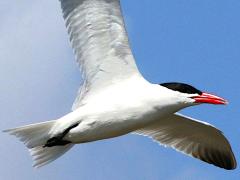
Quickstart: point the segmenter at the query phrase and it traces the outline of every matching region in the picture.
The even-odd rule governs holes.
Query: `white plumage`
[[[77,108],[83,97],[86,99],[88,92],[95,93],[103,88],[128,78],[133,75],[137,74],[139,75],[131,50],[129,46],[128,39],[124,25],[124,23],[121,12],[119,0],[60,0],[64,17],[70,38],[71,43],[76,57],[77,63],[79,64],[83,77],[84,81],[77,98],[74,104],[73,109]]]
[[[128,39],[123,20],[119,0],[60,0],[63,13],[72,46],[83,77],[83,83],[73,106],[73,111],[61,118],[56,120],[12,129],[5,131],[17,137],[26,144],[35,162],[34,166],[39,167],[51,162],[63,154],[76,144],[111,138],[126,134],[133,132],[140,135],[149,136],[159,143],[173,148],[186,154],[204,161],[226,169],[232,169],[236,168],[236,161],[234,155],[228,142],[221,132],[214,127],[206,123],[175,113],[186,107],[203,103],[222,104],[226,104],[225,100],[216,96],[202,92],[188,85],[179,83],[172,83],[159,85],[150,83],[145,80],[139,72],[135,63],[128,41]]]

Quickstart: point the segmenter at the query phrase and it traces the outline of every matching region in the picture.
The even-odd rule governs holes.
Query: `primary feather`
[[[136,131],[135,133],[141,135],[148,136],[152,138],[156,141],[163,145],[171,147],[183,153],[188,155],[199,159],[208,163],[227,169],[236,169],[236,161],[230,145],[228,141],[220,131],[211,125],[207,123],[176,113],[158,121],[158,122],[152,124]]]

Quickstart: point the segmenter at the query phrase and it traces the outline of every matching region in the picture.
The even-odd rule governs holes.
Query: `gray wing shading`
[[[128,38],[125,28],[119,0],[60,0],[63,14],[70,37],[70,41],[74,50],[77,62],[79,64],[83,79],[83,82],[77,98],[73,106],[73,110],[80,106],[81,100],[90,94],[100,90],[106,87],[130,77],[134,75],[140,75],[136,65],[129,45]]]
[[[184,116],[180,114],[174,114],[169,117],[145,128],[139,130],[134,133],[150,137],[159,143],[166,146],[171,147],[185,154],[193,157],[222,168],[230,170],[236,168],[237,164],[229,142],[219,130],[209,124]]]

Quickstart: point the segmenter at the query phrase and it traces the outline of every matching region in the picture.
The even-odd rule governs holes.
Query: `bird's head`
[[[179,97],[184,103],[189,105],[189,106],[193,105],[202,104],[210,104],[221,105],[225,105],[229,103],[224,99],[215,95],[205,92],[201,91],[194,87],[190,85],[182,83],[170,82],[172,83],[167,83],[159,84],[162,86],[174,91],[178,92],[179,96]]]

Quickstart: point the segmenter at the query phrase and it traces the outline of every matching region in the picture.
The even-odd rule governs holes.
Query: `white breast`
[[[164,95],[164,89],[155,85],[150,84],[145,81],[140,81],[134,78],[120,85],[119,83],[115,86],[107,89],[99,94],[90,99],[86,105],[73,112],[74,121],[79,121],[81,122],[79,126],[71,130],[68,136],[69,140],[75,143],[87,142],[91,141],[119,136],[140,128],[149,124],[160,118],[177,111],[177,107],[173,108],[169,108],[172,104],[168,97],[169,92]],[[134,81],[134,87],[132,86]]]

